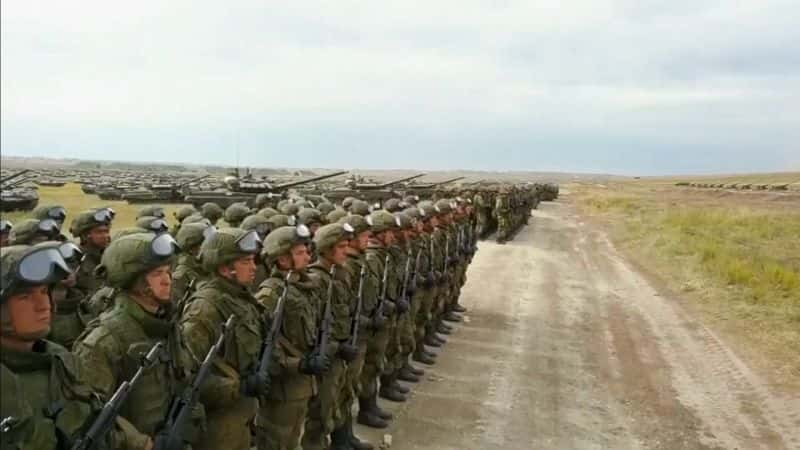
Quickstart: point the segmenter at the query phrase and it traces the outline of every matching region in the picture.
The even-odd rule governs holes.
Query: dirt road
[[[543,203],[529,226],[505,247],[484,241],[468,273],[469,281],[463,292],[463,303],[470,311],[444,348],[437,365],[428,369],[424,381],[415,387],[409,403],[388,406],[397,416],[391,428],[383,432],[358,427],[358,433],[376,443],[385,432],[393,436],[393,449],[743,449],[800,449],[800,396],[774,393],[720,339],[628,265],[602,232],[582,221],[567,202]]]

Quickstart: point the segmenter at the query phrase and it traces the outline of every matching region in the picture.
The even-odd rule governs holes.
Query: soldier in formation
[[[77,213],[69,229],[77,242],[68,242],[59,229],[67,214],[58,204],[39,209],[12,240],[20,244],[3,250],[3,393],[3,431],[3,438],[23,443],[52,442],[41,449],[66,436],[71,442],[90,441],[125,449],[328,449],[370,449],[374,446],[356,437],[352,423],[386,429],[394,417],[381,406],[381,401],[404,402],[425,371],[416,365],[436,365],[436,348],[442,348],[467,309],[458,302],[479,239],[496,229],[504,241],[524,224],[538,201],[535,187],[438,192],[433,200],[395,199],[377,205],[352,197],[337,205],[323,200],[260,198],[259,210],[238,203],[225,210],[210,202],[200,209],[180,208],[170,232],[164,209],[156,206],[140,209],[134,228],[110,231],[115,212],[107,207]],[[68,429],[57,431],[59,420],[40,413],[39,396],[24,394],[41,386],[19,388],[27,378],[15,375],[29,369],[6,357],[6,341],[21,341],[19,361],[32,349],[67,367],[57,374],[76,374],[52,383],[74,383],[61,401],[78,403]],[[20,296],[39,295],[39,330],[29,331],[24,313],[10,314]],[[115,402],[113,418],[96,414],[98,408]],[[21,269],[25,260],[49,267],[36,272]],[[213,226],[221,218],[227,227]],[[102,416],[104,426],[94,426]]]

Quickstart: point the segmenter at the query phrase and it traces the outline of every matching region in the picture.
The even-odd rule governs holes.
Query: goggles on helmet
[[[45,248],[35,249],[23,256],[14,269],[14,272],[10,280],[3,279],[0,294],[0,298],[5,299],[12,291],[17,283],[21,283],[34,286],[39,285],[48,285],[66,278],[72,271],[65,261],[59,249],[51,248]]]
[[[257,232],[252,230],[247,232],[236,241],[236,244],[239,250],[245,253],[256,253],[260,251],[261,245],[261,240]]]
[[[52,219],[62,224],[66,218],[66,210],[62,207],[56,207],[50,208],[47,212],[47,216]]]

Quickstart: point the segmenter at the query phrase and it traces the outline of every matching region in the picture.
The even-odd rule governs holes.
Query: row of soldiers
[[[473,197],[477,224],[477,232],[480,238],[484,239],[496,232],[496,243],[504,244],[513,237],[521,227],[528,224],[530,219],[532,210],[537,209],[540,202],[545,199],[546,185],[529,183],[518,185],[504,185],[491,186],[478,190]]]
[[[59,205],[43,206],[14,228],[2,250],[2,329],[0,431],[3,448],[232,449],[370,449],[372,445],[354,436],[353,423],[385,429],[393,418],[377,401],[406,402],[410,383],[418,382],[425,371],[414,364],[435,365],[437,354],[429,349],[442,346],[465,310],[458,302],[468,266],[477,248],[476,217],[472,202],[461,198],[417,202],[392,199],[379,208],[350,197],[338,205],[291,199],[255,211],[238,204],[223,210],[214,204],[178,209],[176,225],[170,230],[162,207],[141,209],[134,228],[111,231],[116,212],[107,207],[83,211],[73,219],[69,230],[76,242],[66,240],[61,231],[67,212]],[[224,216],[227,227],[214,226]]]

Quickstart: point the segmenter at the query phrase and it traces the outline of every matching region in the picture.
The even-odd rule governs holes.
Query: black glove
[[[251,397],[258,397],[269,392],[271,381],[269,374],[256,373],[252,373],[241,378],[240,383],[240,391],[244,396]]]
[[[381,313],[377,313],[373,315],[370,326],[373,330],[378,331],[384,328],[386,320],[385,316]]]
[[[354,361],[358,356],[359,353],[358,348],[352,345],[348,342],[340,344],[339,349],[337,354],[339,358],[349,363]]]
[[[407,298],[412,298],[415,294],[418,287],[417,284],[419,282],[409,282],[409,284],[407,288]]]
[[[396,301],[395,304],[397,311],[398,314],[402,314],[408,311],[410,306],[408,300],[405,298],[401,298]]]
[[[421,284],[423,288],[429,289],[433,287],[435,283],[434,279],[434,275],[432,273],[429,275],[423,276],[421,280]]]
[[[448,258],[448,265],[454,265],[458,263],[459,261],[459,257],[453,256],[452,256]]]
[[[315,351],[311,353],[306,354],[304,358],[300,360],[299,367],[299,371],[304,374],[311,375],[321,375],[327,372],[330,368],[330,361],[327,355]]]

